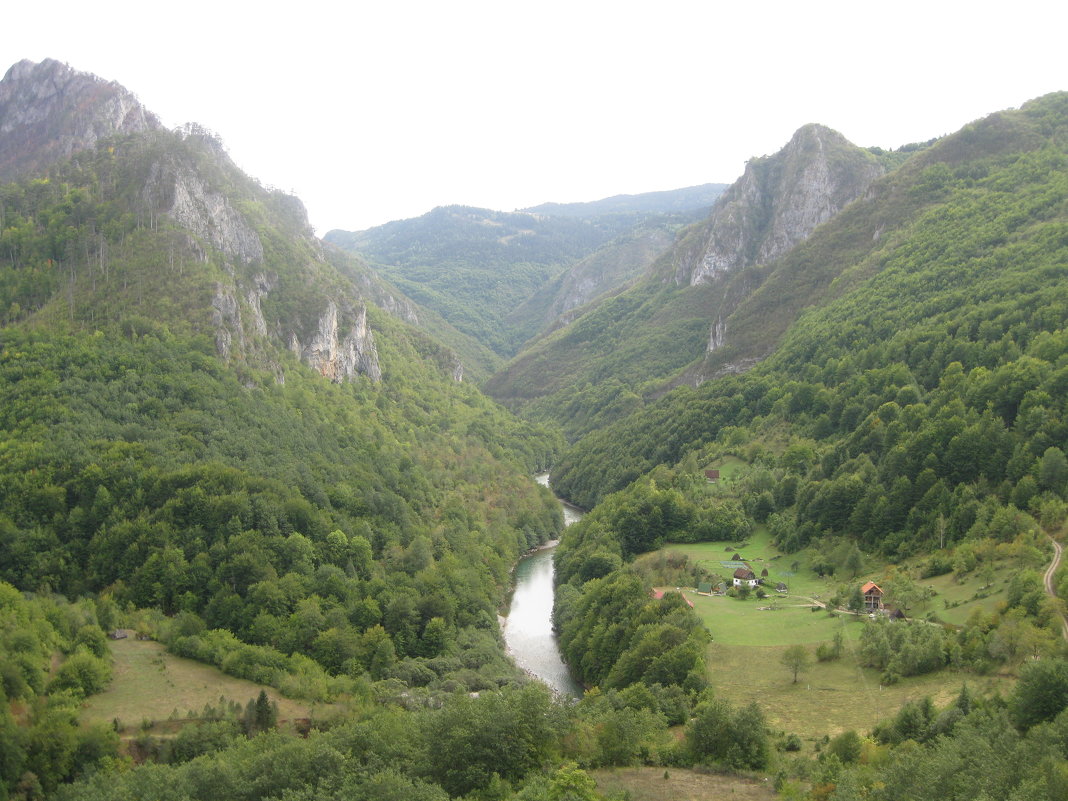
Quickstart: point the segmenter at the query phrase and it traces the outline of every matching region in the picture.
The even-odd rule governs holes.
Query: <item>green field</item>
[[[157,642],[136,640],[132,638],[109,642],[114,659],[112,681],[107,690],[89,698],[81,716],[87,722],[110,722],[116,719],[126,727],[140,726],[143,721],[154,721],[156,730],[168,728],[164,722],[172,718],[184,721],[190,711],[197,717],[206,705],[219,706],[220,698],[245,704],[263,689],[278,706],[280,722],[311,717],[312,711],[308,705],[281,696],[274,689],[229,676],[210,666],[170,654]]]
[[[822,610],[812,612],[810,604],[794,605],[801,602],[795,598],[768,598],[761,601],[754,598],[744,601],[724,596],[710,597],[688,593],[687,597],[694,601],[694,607],[716,642],[726,645],[757,646],[772,646],[798,644],[811,644],[832,640],[836,631],[841,630],[847,639],[857,639],[864,620],[848,614],[832,616]]]
[[[864,735],[879,721],[892,717],[905,702],[928,696],[938,705],[945,705],[955,698],[965,683],[974,691],[985,693],[999,690],[1004,696],[1011,688],[1013,680],[997,676],[985,677],[945,670],[923,676],[906,678],[893,685],[881,686],[879,671],[860,667],[853,653],[853,643],[847,640],[845,653],[840,660],[814,664],[793,683],[791,674],[780,662],[784,646],[740,646],[714,642],[709,647],[709,678],[716,694],[736,704],[755,702],[763,709],[772,730],[796,733],[807,741],[853,728]]]
[[[812,555],[808,549],[789,555],[781,554],[771,543],[770,534],[765,526],[757,526],[747,541],[736,543],[723,543],[665,544],[664,549],[686,554],[690,560],[724,579],[730,579],[731,572],[720,563],[729,560],[736,553],[749,563],[758,576],[765,567],[770,575],[764,580],[770,595],[776,595],[773,588],[780,581],[788,585],[790,598],[796,603],[812,598],[825,599],[834,593],[838,583],[833,579],[822,579],[811,570]]]
[[[903,703],[929,695],[936,704],[948,704],[966,682],[976,692],[1009,692],[1014,679],[1008,676],[982,676],[946,670],[924,676],[906,678],[891,686],[881,686],[881,672],[859,666],[854,650],[867,617],[811,610],[815,601],[826,602],[844,582],[818,577],[810,567],[812,554],[807,550],[785,556],[776,550],[765,527],[758,527],[746,542],[728,543],[668,544],[664,549],[684,553],[695,563],[729,581],[730,572],[720,564],[738,553],[758,574],[767,567],[766,599],[698,595],[692,589],[682,588],[714,639],[708,650],[709,678],[717,695],[737,704],[758,702],[774,731],[793,732],[809,740],[853,728],[865,734],[878,722],[894,715]],[[960,578],[952,574],[916,581],[919,586],[932,588],[935,596],[910,610],[910,616],[920,618],[930,615],[959,626],[977,609],[992,613],[1004,599],[1007,581],[1020,566],[1012,560],[1000,560],[986,582],[973,573]],[[813,657],[811,667],[801,675],[797,685],[780,661],[785,647],[795,644],[808,645]],[[821,642],[831,642],[837,630],[844,634],[845,653],[839,660],[817,663],[814,648]],[[880,580],[889,566],[867,559],[866,570],[853,581]],[[789,594],[780,595],[773,589],[780,580],[789,586]]]

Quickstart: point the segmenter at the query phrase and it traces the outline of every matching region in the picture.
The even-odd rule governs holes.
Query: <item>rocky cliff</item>
[[[51,59],[37,64],[25,60],[13,66],[0,84],[0,180],[56,175],[58,188],[83,177],[66,164],[72,155],[93,166],[86,175],[108,175],[94,191],[94,198],[122,207],[142,238],[129,263],[112,264],[112,273],[123,273],[122,293],[141,262],[152,263],[153,247],[167,248],[161,264],[184,266],[169,274],[137,275],[137,307],[143,307],[151,294],[201,320],[210,321],[218,353],[229,362],[249,362],[272,370],[283,381],[280,353],[286,348],[333,382],[342,382],[363,374],[377,382],[382,377],[365,303],[381,300],[386,309],[405,320],[416,317],[413,305],[368,275],[343,275],[328,259],[298,199],[264,187],[238,170],[215,135],[194,124],[170,132],[126,89]],[[116,259],[125,260],[123,249],[109,246]],[[86,265],[88,282],[94,293],[96,282]],[[126,309],[125,301],[113,298],[115,308]],[[120,133],[128,136],[102,143]]]
[[[177,224],[227,256],[244,264],[260,264],[263,260],[263,246],[259,236],[242,214],[235,210],[231,202],[224,194],[209,187],[193,167],[174,158],[167,158],[155,163],[143,191],[146,200],[153,203],[155,210],[165,213]]]
[[[710,282],[738,268],[773,261],[803,240],[817,227],[864,193],[873,181],[884,173],[884,168],[869,152],[851,144],[840,134],[822,125],[810,124],[799,129],[783,149],[774,155],[750,160],[743,175],[716,202],[708,219],[689,239],[686,247],[680,248],[674,261],[676,284],[693,286]]]
[[[886,172],[884,165],[870,152],[851,144],[842,135],[822,125],[812,124],[800,128],[783,148],[774,155],[749,160],[743,175],[719,198],[707,220],[687,234],[673,252],[667,272],[677,286],[707,287],[706,307],[710,316],[706,351],[707,355],[722,350],[731,340],[730,315],[759,287],[766,274],[751,268],[771,264],[808,238],[817,227],[836,216],[844,208],[865,194],[874,181]],[[713,369],[705,363],[683,377],[687,383],[699,383],[715,375],[746,370],[761,357],[750,354],[743,359],[719,364]]]
[[[364,374],[376,382],[382,379],[377,350],[367,319],[366,307],[361,307],[354,315],[350,309],[348,316],[353,318],[343,335],[339,321],[339,312],[336,304],[330,301],[307,342],[302,343],[295,334],[290,334],[290,349],[303,361],[335,383],[353,379],[358,374]]]
[[[117,83],[109,82],[90,74],[76,71],[61,62],[47,59],[39,63],[23,60],[12,66],[0,82],[0,180],[7,181],[33,173],[78,151],[92,148],[99,140],[120,133],[131,133],[159,129],[161,125],[157,117],[145,108],[135,96]]]

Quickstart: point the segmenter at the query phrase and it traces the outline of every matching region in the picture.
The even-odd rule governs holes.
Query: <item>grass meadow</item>
[[[280,721],[311,717],[309,705],[280,696],[275,689],[229,676],[208,665],[169,654],[161,643],[131,639],[108,641],[114,658],[112,682],[106,691],[89,697],[81,716],[87,722],[111,722],[117,718],[124,727],[141,727],[144,721],[153,721],[149,729],[158,733],[175,727],[169,720],[186,721],[189,712],[198,717],[206,705],[220,706],[220,697],[244,705],[262,690],[266,691],[270,699],[278,704]]]
[[[797,684],[792,682],[792,673],[780,663],[785,646],[742,646],[713,642],[709,647],[709,678],[717,695],[739,705],[755,701],[762,709],[773,732],[797,733],[810,748],[812,740],[851,729],[865,735],[880,721],[892,717],[905,702],[928,696],[938,705],[948,705],[966,682],[971,690],[983,693],[998,691],[1005,695],[1011,688],[1011,680],[995,676],[981,676],[945,670],[923,676],[904,678],[894,685],[881,686],[879,671],[859,666],[855,654],[855,644],[847,639],[843,656],[837,660],[819,663],[813,658],[811,666],[800,674]]]
[[[812,610],[813,600],[826,602],[845,582],[832,578],[820,578],[811,568],[812,554],[807,550],[787,555],[777,552],[765,527],[758,527],[746,542],[732,543],[667,544],[664,550],[685,553],[689,559],[728,580],[731,572],[719,564],[737,553],[759,574],[766,567],[766,599],[697,595],[693,588],[682,588],[714,638],[708,650],[709,678],[717,694],[738,705],[754,701],[763,709],[773,731],[799,734],[810,749],[812,740],[853,728],[864,735],[877,723],[894,715],[904,702],[928,696],[941,706],[955,698],[964,683],[979,693],[1010,692],[1014,678],[1007,676],[983,676],[947,670],[924,676],[904,678],[894,685],[881,686],[879,671],[859,666],[855,649],[867,617]],[[929,615],[947,623],[962,625],[976,608],[991,613],[1005,597],[1006,584],[1019,565],[1007,560],[999,561],[990,585],[973,573],[962,577],[950,574],[916,582],[935,591],[932,598],[911,610],[910,616],[921,618]],[[791,674],[780,662],[786,647],[797,644],[809,647],[813,662],[794,685]],[[815,647],[822,642],[830,643],[839,630],[843,636],[844,652],[840,659],[821,663],[815,660]],[[854,582],[880,581],[890,566],[870,559]],[[790,588],[784,596],[773,589],[780,580]]]

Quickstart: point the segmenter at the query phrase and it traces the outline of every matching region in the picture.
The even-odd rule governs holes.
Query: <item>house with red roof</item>
[[[883,609],[883,592],[879,586],[873,582],[869,581],[861,587],[861,593],[864,599],[865,610],[869,612],[877,611]]]
[[[659,589],[653,589],[652,592],[653,597],[658,600],[662,599],[667,592],[677,592],[690,607],[694,609],[694,603],[680,591],[674,591]]]

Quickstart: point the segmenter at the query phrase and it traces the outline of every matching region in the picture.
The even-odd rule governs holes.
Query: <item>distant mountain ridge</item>
[[[324,240],[347,251],[363,255],[412,299],[438,312],[456,328],[505,357],[514,353],[522,344],[551,324],[556,316],[620,286],[642,272],[656,254],[648,249],[651,241],[666,245],[679,227],[700,217],[720,191],[720,185],[711,184],[700,187],[614,198],[582,204],[549,204],[530,211],[502,212],[463,206],[441,206],[417,218],[392,222],[362,232],[329,231]],[[600,259],[598,268],[584,267],[570,280],[566,272],[600,249],[619,247],[618,258]],[[641,226],[646,235],[633,235]]]
[[[593,201],[565,203],[549,202],[518,210],[520,211],[551,216],[588,217],[612,214],[684,213],[710,207],[729,185],[720,183],[708,183],[692,187],[635,194],[624,194]]]
[[[720,196],[706,219],[679,232],[678,238],[628,290],[591,304],[571,323],[531,346],[485,384],[487,392],[506,404],[566,420],[569,436],[579,435],[632,408],[638,397],[682,376],[687,369],[699,365],[707,352],[721,348],[729,335],[728,317],[760,284],[767,273],[761,265],[774,261],[864,192],[886,168],[875,154],[849,143],[843,136],[820,125],[808,125],[798,131],[776,155],[751,159],[743,176]],[[689,381],[701,381],[701,375],[685,373]],[[739,361],[735,369],[745,369],[752,361]]]

